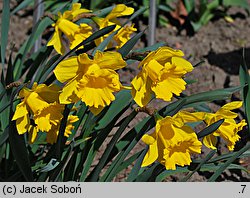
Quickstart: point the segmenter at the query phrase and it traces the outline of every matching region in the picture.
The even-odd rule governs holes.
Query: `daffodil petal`
[[[164,67],[155,60],[154,59],[150,61],[149,62],[146,66],[145,68],[148,72],[148,74],[152,81],[155,82],[159,80],[159,75],[162,69],[163,71]]]
[[[161,47],[155,51],[151,52],[140,62],[139,67],[148,63],[149,62],[154,59],[155,60],[162,65],[163,65],[167,62],[169,62],[171,58],[175,56],[182,57],[184,56],[184,53],[180,50],[176,50],[169,47],[163,46],[165,47]]]
[[[29,114],[27,107],[24,101],[23,101],[17,105],[16,108],[14,115],[12,119],[12,120],[16,120],[25,116]]]
[[[191,161],[191,158],[189,153],[187,152],[175,152],[171,155],[170,156],[170,152],[166,152],[164,156],[165,160],[166,160],[165,162],[165,166],[167,170],[176,170],[176,165],[184,166],[186,165],[190,165]],[[167,149],[163,150],[166,151],[166,150]]]
[[[57,52],[57,53],[62,54],[66,53],[65,52],[65,49],[62,43],[62,35],[61,37],[62,32],[59,30],[57,26],[55,27],[55,31],[51,39],[47,44],[47,46],[53,46],[54,48]]]
[[[156,97],[157,98],[162,99],[165,101],[170,101],[172,98],[173,94],[179,96],[182,91],[186,89],[185,88],[186,83],[183,79],[179,78],[177,78],[169,77],[169,78],[159,82],[156,84],[152,85],[151,90],[155,93]]]
[[[18,118],[16,121],[16,127],[19,135],[20,133],[20,135],[26,133],[28,131],[30,124],[30,120],[28,114],[22,117],[23,118]]]
[[[155,137],[152,136],[154,135],[145,134],[143,135],[141,140],[146,144],[151,145],[156,141]]]
[[[151,92],[152,94],[151,87],[152,81],[148,78],[146,73],[143,71],[142,71],[131,81],[132,89],[131,93],[133,97],[135,102],[140,106],[142,107],[147,105],[151,99]]]
[[[205,114],[205,112],[195,112],[191,113],[186,111],[180,111],[173,117],[177,118],[177,117],[181,118],[184,123],[193,122],[201,121],[204,120]]]
[[[99,109],[99,105],[103,107],[110,104],[115,98],[113,94],[113,92],[119,91],[121,87],[118,74],[114,71],[113,70],[101,69],[103,70],[98,70],[94,73],[90,75],[86,75],[81,79],[79,84],[78,85],[78,92],[79,90],[78,96],[81,97],[82,101],[86,103],[87,106],[92,106]]]
[[[37,127],[33,126],[30,126],[29,133],[29,141],[31,144],[34,143],[37,137],[37,133],[38,133]]]
[[[59,92],[61,89],[60,87],[54,84],[52,84],[49,86],[48,86],[44,84],[41,84],[37,86],[34,91],[39,94],[40,97],[44,100],[49,103],[58,102],[59,102]]]
[[[203,138],[203,144],[208,148],[212,149],[216,149],[216,147],[215,147],[217,143],[217,138],[212,134],[208,135]]]
[[[63,83],[73,78],[78,74],[79,68],[78,58],[75,56],[73,56],[63,61],[58,64],[54,71],[54,73],[57,79],[58,80]]]
[[[106,18],[109,20],[114,18],[123,16],[130,15],[134,12],[134,9],[123,4],[117,4],[113,9],[107,16]]]
[[[192,64],[188,61],[181,57],[179,57],[175,56],[177,57],[172,57],[171,62],[172,60],[172,64],[176,66],[176,70],[179,71],[183,71],[184,69],[185,73],[190,72],[194,69],[193,68]]]
[[[227,110],[232,110],[237,109],[241,107],[242,107],[243,102],[241,101],[235,101],[228,103],[223,106],[222,105],[222,109]]]
[[[126,66],[126,63],[122,58],[121,54],[117,52],[113,52],[109,51],[110,52],[105,52],[97,51],[94,57],[94,59],[100,67],[100,68],[105,69],[110,69],[117,70],[122,68]]]
[[[157,160],[158,156],[158,151],[157,144],[156,140],[153,144],[149,145],[149,149],[145,156],[144,157],[143,161],[141,166],[143,167],[148,166]]]

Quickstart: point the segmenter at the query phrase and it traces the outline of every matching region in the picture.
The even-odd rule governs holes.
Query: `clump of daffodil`
[[[236,101],[227,104],[223,106],[215,113],[206,113],[204,118],[205,124],[210,125],[219,120],[224,119],[224,121],[216,131],[209,135],[204,137],[203,142],[205,146],[211,149],[216,149],[217,139],[218,136],[222,137],[225,141],[227,144],[227,146],[230,151],[234,150],[234,147],[236,143],[240,138],[238,134],[239,130],[240,132],[244,126],[247,125],[245,120],[243,119],[240,123],[236,123],[235,119],[238,115],[237,113],[230,111],[239,108],[243,105],[241,101]]]
[[[142,61],[139,65],[139,67],[142,67],[140,73],[131,81],[132,87],[132,95],[136,103],[141,107],[146,106],[151,99],[153,92],[156,98],[161,99],[165,101],[170,101],[174,93],[178,97],[185,88],[186,82],[182,79],[185,74],[192,71],[193,67],[190,62],[189,62],[183,58],[184,54],[181,50],[175,50],[171,48],[167,47],[160,47],[159,49],[148,54]]]
[[[19,134],[23,134],[27,132],[29,133],[29,139],[32,144],[35,140],[39,131],[44,132],[50,133],[54,133],[55,129],[58,129],[60,125],[60,122],[63,117],[62,113],[64,109],[64,105],[59,104],[59,92],[60,88],[56,85],[52,85],[48,86],[44,84],[37,85],[35,82],[31,89],[24,87],[19,93],[19,97],[22,98],[22,102],[16,106],[16,110],[12,119],[12,120],[16,120],[16,124],[17,130]],[[67,130],[67,134],[69,133]]]
[[[172,117],[168,116],[164,118],[159,118],[156,123],[155,131],[151,134],[145,134],[142,138],[143,142],[149,145],[149,149],[145,156],[141,166],[147,166],[151,164],[157,160],[167,168],[165,169],[175,170],[177,165],[181,166],[190,165],[191,161],[191,153],[201,153],[201,149],[202,143],[198,140],[197,136],[190,126],[188,126],[184,123],[189,122],[199,121],[203,114],[204,113],[191,113],[183,111],[179,113]]]
[[[71,57],[61,62],[57,66],[54,71],[56,78],[61,82],[65,84],[59,97],[61,103],[66,104],[73,103],[82,100],[90,109],[94,114],[98,114],[103,108],[111,103],[115,99],[114,92],[119,92],[122,86],[119,80],[119,76],[115,70],[122,68],[126,66],[126,62],[122,58],[121,54],[117,52],[103,52],[97,51],[92,60],[86,53],[76,56]]]
[[[82,23],[78,25],[73,22],[78,16],[82,14],[92,12],[89,10],[85,9],[81,9],[81,4],[79,3],[74,3],[71,10],[65,11],[62,15],[59,11],[57,22],[51,25],[54,27],[55,31],[51,39],[48,43],[47,46],[53,46],[56,51],[60,54],[64,54],[65,52],[65,48],[63,44],[62,37],[64,35],[66,36],[70,43],[69,49],[73,49],[75,47],[92,34],[92,28],[88,24]]]
[[[100,29],[102,29],[105,27],[113,25],[116,25],[115,29],[111,32],[95,40],[95,42],[97,46],[111,34],[115,31],[119,30],[118,31],[117,33],[114,37],[114,41],[116,41],[116,48],[118,49],[122,47],[130,38],[130,36],[138,29],[134,28],[134,24],[123,26],[125,27],[121,27],[121,24],[119,20],[116,19],[119,17],[125,16],[133,14],[134,10],[134,9],[123,4],[117,4],[113,9],[105,18],[93,17],[92,19],[96,22]],[[109,43],[108,47],[112,47],[113,43]]]

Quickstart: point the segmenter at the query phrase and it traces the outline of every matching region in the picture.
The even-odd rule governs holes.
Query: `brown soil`
[[[250,31],[250,19],[244,10],[238,8],[234,8],[229,11],[235,18],[233,23],[229,23],[222,19],[210,22],[205,26],[204,26],[193,36],[187,36],[184,30],[178,36],[178,32],[176,28],[172,26],[162,27],[158,28],[156,32],[156,42],[164,41],[170,47],[181,49],[192,64],[196,64],[202,60],[206,62],[195,68],[193,72],[186,76],[188,79],[197,79],[197,82],[187,86],[186,94],[191,94],[211,90],[239,85],[239,67],[241,63],[242,53],[243,46],[245,48],[246,56],[246,62],[250,64],[250,39],[249,35]],[[18,49],[32,29],[32,13],[28,10],[22,11],[11,17],[9,36],[9,43],[15,44],[15,49]],[[245,173],[234,171],[226,171],[219,179],[219,181],[248,181],[250,176]],[[121,79],[123,83],[129,83],[138,71],[136,65],[129,66],[129,70],[124,70],[120,71]],[[197,173],[192,176],[191,181],[206,181],[207,177],[209,177],[210,173],[205,174]],[[240,134],[243,140],[238,145],[239,149],[247,140],[247,132],[242,131]],[[185,175],[177,175],[166,178],[166,181],[177,181]],[[117,177],[114,181],[123,181],[129,169]],[[146,114],[140,113],[132,123],[130,127],[143,118]],[[223,101],[219,104],[212,104],[211,108],[215,110],[226,101]],[[240,99],[239,93],[232,96],[231,100],[236,100]],[[222,143],[220,151],[221,153],[227,152],[224,145]],[[153,106],[162,106],[163,104],[158,101],[151,104]],[[141,42],[137,46],[143,47],[145,44]],[[145,145],[141,144],[136,149],[140,149]],[[0,2],[0,10],[2,10],[2,2]],[[11,48],[9,44],[7,54]],[[203,155],[207,155],[206,149]],[[14,7],[14,1],[12,1]],[[248,159],[242,159],[246,161]]]

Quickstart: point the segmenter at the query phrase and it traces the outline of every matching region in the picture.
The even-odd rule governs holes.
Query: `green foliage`
[[[208,23],[212,19],[216,17],[224,17],[233,20],[227,13],[228,8],[233,7],[239,7],[245,9],[249,15],[250,8],[247,0],[211,0],[213,1],[205,0],[196,1],[194,0],[183,0],[181,1],[185,7],[185,12],[187,12],[187,16],[183,15],[182,11],[184,11],[180,5],[180,1],[176,0],[157,0],[157,8],[159,13],[158,16],[158,24],[164,26],[172,22],[173,19],[168,15],[172,12],[176,12],[177,16],[174,16],[174,20],[180,20],[181,17],[184,21],[184,24],[179,24],[177,28],[185,28],[184,25],[190,23],[194,31],[197,32],[200,28]],[[145,6],[149,6],[149,1],[144,0],[141,5]],[[144,17],[149,17],[149,12],[145,12]],[[176,25],[176,22],[172,24]]]
[[[222,0],[224,1],[216,0],[210,1],[206,0],[202,0],[201,2],[200,0],[200,6],[198,10],[198,13],[195,12],[195,2],[193,1],[184,1],[188,12],[188,17],[192,25],[195,32],[199,30],[203,25],[205,25],[212,19],[216,16],[226,16],[227,10],[229,7],[236,6],[241,7],[247,11],[249,13],[250,8],[248,4],[247,0],[232,1],[230,0]]]
[[[191,166],[179,167],[174,171],[166,170],[164,166],[157,162],[148,167],[140,167],[148,148],[144,148],[131,154],[143,135],[155,126],[155,119],[149,115],[128,129],[128,126],[139,113],[133,108],[135,104],[129,90],[123,90],[116,94],[116,100],[95,117],[82,102],[78,102],[75,109],[72,104],[66,105],[63,114],[63,118],[60,125],[59,134],[56,144],[50,145],[46,143],[44,134],[40,134],[34,144],[29,144],[28,134],[18,135],[16,124],[12,119],[16,106],[20,100],[16,98],[18,93],[25,85],[30,86],[35,82],[43,83],[52,81],[59,84],[53,75],[52,71],[65,57],[78,53],[77,49],[81,46],[93,54],[98,50],[104,51],[108,43],[117,32],[113,33],[102,42],[99,46],[95,46],[94,40],[114,30],[115,26],[109,26],[97,31],[63,56],[53,54],[51,47],[43,46],[36,52],[30,54],[35,42],[53,22],[49,17],[44,17],[36,24],[32,31],[15,56],[11,52],[5,62],[10,12],[13,16],[18,11],[33,3],[33,1],[23,0],[11,13],[9,6],[9,1],[5,0],[3,10],[2,27],[1,54],[2,66],[0,88],[0,153],[1,181],[103,181],[107,182],[112,181],[122,171],[133,166],[125,181],[162,181],[168,176],[179,173],[188,173],[182,181],[186,181],[197,171],[211,171],[215,173],[208,181],[214,181],[225,169],[236,169],[247,171],[244,167],[234,163],[236,159],[243,157],[250,156],[248,144],[239,151],[214,157],[216,151],[211,151],[205,159],[194,160],[195,168],[191,171]],[[240,72],[242,86],[210,91],[188,96],[184,95],[156,112],[163,116],[174,115],[180,110],[188,107],[201,108],[206,108],[205,104],[217,100],[228,99],[235,91],[242,91],[246,116],[250,122],[249,102],[250,92],[249,86],[250,80],[246,64],[242,65]],[[133,52],[144,52],[157,49],[165,43],[158,43],[151,47],[133,50],[134,46],[145,32],[139,32],[132,37],[119,51],[124,58]],[[71,4],[67,1],[45,1],[46,10],[54,13],[62,8],[68,8]],[[74,124],[74,130],[68,140],[63,136],[69,114],[78,115],[79,121]],[[215,5],[207,4],[198,23],[203,24],[211,18],[210,14]],[[213,132],[222,124],[221,119],[197,134],[201,138]],[[146,10],[146,5],[132,15],[128,22],[139,16]],[[6,89],[6,85],[22,80],[22,84]],[[187,10],[192,13],[193,6],[192,2],[185,1]],[[112,6],[96,12],[100,15],[110,12]],[[91,1],[91,7],[96,8],[104,1]],[[103,145],[107,146],[96,164],[96,160]],[[236,5],[233,1],[223,1],[226,6]],[[167,11],[167,7],[159,6],[160,9]],[[127,63],[135,61],[128,58]],[[236,6],[244,7],[242,3]]]

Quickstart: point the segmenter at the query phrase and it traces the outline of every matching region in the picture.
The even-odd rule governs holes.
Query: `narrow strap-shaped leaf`
[[[221,119],[219,120],[203,129],[202,131],[197,134],[198,139],[199,138],[202,138],[212,133],[217,130],[224,121],[224,119]]]
[[[2,134],[1,132],[0,141],[0,147],[5,143],[9,136],[9,126],[7,126],[3,132]]]
[[[53,158],[52,158],[47,165],[46,165],[39,170],[39,172],[48,172],[54,169],[59,165],[59,161],[57,159]]]
[[[215,157],[208,161],[207,163],[214,163],[226,160],[234,155],[234,153],[232,152],[230,153],[222,154],[222,155]],[[240,158],[249,157],[250,155],[250,150],[243,153],[243,154],[238,157]],[[195,163],[199,163],[202,161],[197,159],[192,161]]]
[[[8,41],[8,35],[10,19],[10,1],[8,0],[3,0],[3,8],[2,17],[1,34],[1,57],[2,65],[2,69],[4,68],[5,58],[5,54]]]
[[[134,181],[137,177],[139,173],[139,172],[141,169],[141,165],[145,155],[146,155],[146,154],[148,150],[148,149],[149,148],[145,149],[141,152],[139,157],[138,158],[135,164],[130,172],[126,181],[129,182],[130,182]]]
[[[186,166],[184,167],[177,167],[176,170],[166,170],[161,173],[156,177],[155,182],[161,182],[168,177],[172,175],[180,173],[184,173],[189,172],[188,167]]]
[[[226,170],[226,168],[232,164],[237,158],[245,152],[249,150],[250,148],[250,144],[247,144],[247,145],[243,147],[243,148],[238,151],[223,164],[218,168],[215,172],[208,180],[209,182],[213,182],[220,176],[222,172]]]
[[[90,181],[97,181],[97,180],[102,169],[105,165],[105,164],[109,157],[111,152],[115,145],[118,140],[125,129],[131,121],[137,114],[136,110],[135,112],[134,110],[124,121],[119,128],[110,141],[101,158],[99,161],[99,162],[92,173],[92,175],[90,179]]]
[[[163,166],[157,162],[158,163],[155,163],[147,169],[136,178],[135,182],[144,182],[149,181],[152,176],[156,171],[160,170],[164,170],[162,169],[163,167]]]
[[[139,157],[142,152],[143,151],[140,151],[136,153],[127,159],[118,167],[116,175],[117,175],[122,171],[124,170],[129,166]]]
[[[115,124],[117,121],[127,109],[129,105],[128,103],[127,106],[123,107],[123,109],[116,112],[118,112],[115,117],[110,120],[107,126],[104,127],[106,128],[100,129],[99,133],[98,133],[96,138],[92,144],[93,144],[93,148],[94,150],[93,155],[88,155],[83,172],[86,174],[81,176],[81,181],[89,181],[92,176],[90,174],[87,179],[86,176],[88,175],[86,175],[89,170],[86,166],[91,164],[89,163],[93,163],[93,156],[95,156],[97,152],[103,143],[106,139],[108,135],[112,130],[114,128]],[[113,157],[113,155],[109,155],[109,158],[112,159]],[[117,159],[118,158],[114,159],[117,160]],[[113,161],[112,164],[114,164]],[[106,165],[106,162],[105,163]]]
[[[145,122],[143,122],[138,125],[129,132],[127,134],[132,133],[133,135],[129,142],[127,142],[127,146],[125,148],[124,152],[121,153],[121,156],[118,161],[115,167],[114,166],[105,180],[106,181],[111,181],[116,174],[117,172],[117,170],[121,163],[122,163],[129,153],[135,146],[139,141],[144,133],[148,131],[149,129],[153,127],[155,123],[154,124],[154,119],[151,117],[150,119],[146,119]]]
[[[32,77],[30,84],[34,84],[34,82],[39,82],[39,78],[40,80],[44,74],[47,70],[48,69],[60,58],[60,55],[58,54],[54,56],[49,59],[45,64],[40,66],[37,70],[37,74]]]
[[[31,80],[31,79],[35,79],[37,75],[40,75],[41,70],[44,69],[44,63],[48,58],[50,55],[52,51],[52,48],[49,48],[45,46],[42,46],[35,54],[35,55],[32,59],[31,58],[32,62],[24,71],[21,72],[24,73],[25,71],[25,70],[29,69],[29,70],[26,76],[25,82],[27,82]],[[31,82],[32,85],[35,82]]]
[[[224,0],[222,1],[224,6],[238,6],[243,8],[247,10],[248,14],[250,13],[250,9],[249,4],[247,0],[236,0],[238,1],[232,0]]]
[[[99,182],[109,182],[113,179],[112,178],[108,180],[109,176],[113,169],[114,168],[118,165],[117,164],[120,160],[124,152],[125,151],[121,151],[117,157],[112,162],[108,169],[104,174],[99,180]]]
[[[170,104],[163,108],[159,111],[161,115],[165,116],[169,111],[169,109],[175,109],[176,106],[181,105],[183,108],[192,105],[199,103],[206,102],[208,102],[216,100],[223,100],[227,99],[235,92],[242,90],[244,86],[235,86],[237,87],[233,87],[224,89],[219,89],[211,91],[203,92],[196,94],[188,96],[186,96]],[[184,100],[185,99],[184,103],[180,100]]]
[[[34,0],[25,0],[23,1],[15,7],[16,8],[12,10],[11,15],[13,15],[20,10],[25,8],[31,4],[32,3],[34,3]]]
[[[62,158],[63,158],[59,163],[53,170],[54,171],[50,171],[50,175],[49,177],[50,181],[55,181],[55,182],[59,181],[59,179],[63,170],[64,167],[69,160],[70,156],[71,153],[73,149],[73,145],[71,145],[66,149],[65,150],[63,154],[62,153]]]
[[[26,149],[26,144],[25,140],[24,135],[19,135],[16,126],[16,121],[11,121],[14,114],[13,109],[14,98],[18,92],[22,89],[24,85],[20,85],[17,89],[12,92],[10,98],[10,102],[8,116],[9,122],[8,120],[9,126],[8,125],[9,138],[10,146],[13,156],[16,161],[16,162],[26,181],[33,181],[33,176],[27,148]]]
[[[9,57],[7,71],[5,81],[6,85],[8,85],[14,81],[13,76],[13,70],[12,59],[12,55],[13,49],[12,49],[10,54]],[[8,94],[8,91],[7,92]]]
[[[111,34],[106,38],[105,39],[105,40],[96,47],[92,54],[94,56],[97,50],[98,51],[104,51],[105,49],[113,38],[116,33],[117,35],[118,30],[117,30]]]
[[[67,121],[70,111],[73,106],[73,104],[68,104],[70,105],[65,105],[65,108],[63,113],[63,117],[61,121],[60,122],[59,132],[58,135],[56,145],[55,158],[59,160],[60,159],[64,149],[65,145],[65,143],[67,139],[64,135],[65,129],[67,125]]]
[[[112,9],[116,6],[111,6],[100,10],[98,10],[92,13],[95,14],[99,17],[104,17],[112,11]]]
[[[98,129],[99,133],[98,131],[96,137],[93,137],[93,133],[91,135],[95,140],[94,141],[90,139],[93,143],[91,141],[91,145],[92,143],[91,149],[88,145],[82,148],[85,154],[86,153],[86,160],[84,166],[84,168],[83,165],[84,161],[78,166],[77,171],[82,173],[81,174],[80,181],[85,181],[87,178],[87,173],[88,173],[94,158],[97,152],[107,137],[108,135],[114,127],[114,126],[117,121],[121,116],[127,109],[130,104],[131,103],[128,103],[124,106],[116,106],[119,105],[115,103],[115,101],[111,104],[110,108],[116,107],[115,109],[117,110],[115,116],[113,115],[108,113],[108,115],[111,115],[109,118],[107,125],[105,125],[105,128]],[[90,133],[93,129],[93,126],[91,130],[85,127],[90,124],[87,120],[84,124],[83,129],[85,128],[84,134],[81,138],[85,139],[83,138],[90,136]],[[120,100],[124,98],[118,97],[116,101],[119,103]],[[90,119],[91,123],[94,119]],[[83,170],[81,172],[81,168],[83,168]],[[97,130],[96,127],[95,130]]]
[[[77,167],[78,163],[77,164],[78,158],[78,154],[80,154],[76,151],[79,151],[79,147],[78,147],[73,150],[73,154],[70,156],[69,157],[69,161],[65,169],[64,174],[63,181],[70,181],[74,180],[74,175],[75,177],[74,171],[75,173],[75,167]]]
[[[31,49],[35,42],[47,27],[53,23],[53,22],[50,18],[46,17],[42,19],[34,26],[32,33],[29,38],[25,46],[24,50],[20,56],[20,58],[15,61],[14,76],[15,80],[18,80],[20,77],[22,72],[23,66],[23,64],[25,60],[26,56]]]
[[[6,103],[3,103],[3,106],[0,106],[0,114],[7,108],[12,104],[9,102]],[[12,101],[15,102],[21,99],[16,99]],[[1,100],[1,96],[0,98]]]
[[[247,120],[248,125],[249,125],[250,121],[250,87],[250,76],[248,71],[248,67],[246,61],[245,53],[245,49],[243,49],[242,62],[243,62],[241,66],[240,67],[239,75],[240,77],[240,81],[241,85],[246,86],[243,89],[242,94],[241,92],[242,96],[244,105],[244,108]],[[248,126],[249,133],[250,133],[250,129]]]
[[[123,57],[125,57],[132,49],[139,40],[144,33],[144,32],[144,31],[137,34],[125,43],[118,51],[122,56]]]
[[[186,173],[190,171],[187,166],[184,167],[177,167],[177,169],[175,170],[166,170],[162,172],[162,173],[158,175],[155,181],[157,182],[161,182],[162,181],[168,177],[174,174],[182,173]],[[201,166],[200,170],[201,172],[210,171],[216,171],[222,164],[220,163],[218,164],[205,164]],[[248,171],[243,167],[239,165],[235,164],[231,164],[226,168],[229,169],[237,169],[242,170],[246,172]]]
[[[186,8],[188,13],[189,13],[193,10],[195,9],[195,0],[184,0],[185,8]]]
[[[97,130],[103,129],[104,128],[109,124],[110,120],[111,120],[117,116],[124,108],[125,107],[132,101],[132,97],[129,90],[123,90],[116,94],[116,100],[112,102],[112,103],[107,111],[103,117],[98,123],[98,125],[94,128]]]
[[[9,140],[12,152],[17,164],[25,179],[25,180],[30,182],[33,181],[33,176],[31,168],[31,166],[29,158],[24,137],[24,135],[19,135],[15,125],[16,125],[16,122],[14,121],[10,121],[9,130]],[[11,101],[10,110],[9,120],[11,120],[13,115],[14,114],[12,110],[13,104],[13,102],[12,102],[15,95],[15,92],[13,92],[11,97]],[[20,86],[19,90],[21,88]],[[16,93],[18,91],[17,89]]]
[[[148,8],[149,7],[144,6],[143,5],[140,9],[133,13],[133,14],[123,25],[123,26],[130,22],[140,15],[144,13]]]
[[[183,99],[179,99],[177,102],[173,103],[172,104],[174,105],[169,105],[159,111],[160,114],[164,116],[171,116],[175,115],[178,111],[182,109],[186,102],[186,100],[184,97]]]
[[[94,148],[94,146],[93,144],[89,150],[86,151],[88,152],[85,151],[87,154],[86,162],[85,163],[83,169],[81,173],[80,180],[78,180],[82,182],[85,181],[86,178],[90,168],[93,162],[95,156],[97,152]]]
[[[0,102],[6,93],[6,90],[4,85],[5,83],[6,82],[1,83],[3,82],[0,82]],[[2,72],[2,74],[1,77],[3,74]],[[0,104],[0,106],[1,106],[1,105]],[[1,112],[1,111],[0,110],[0,112]]]

